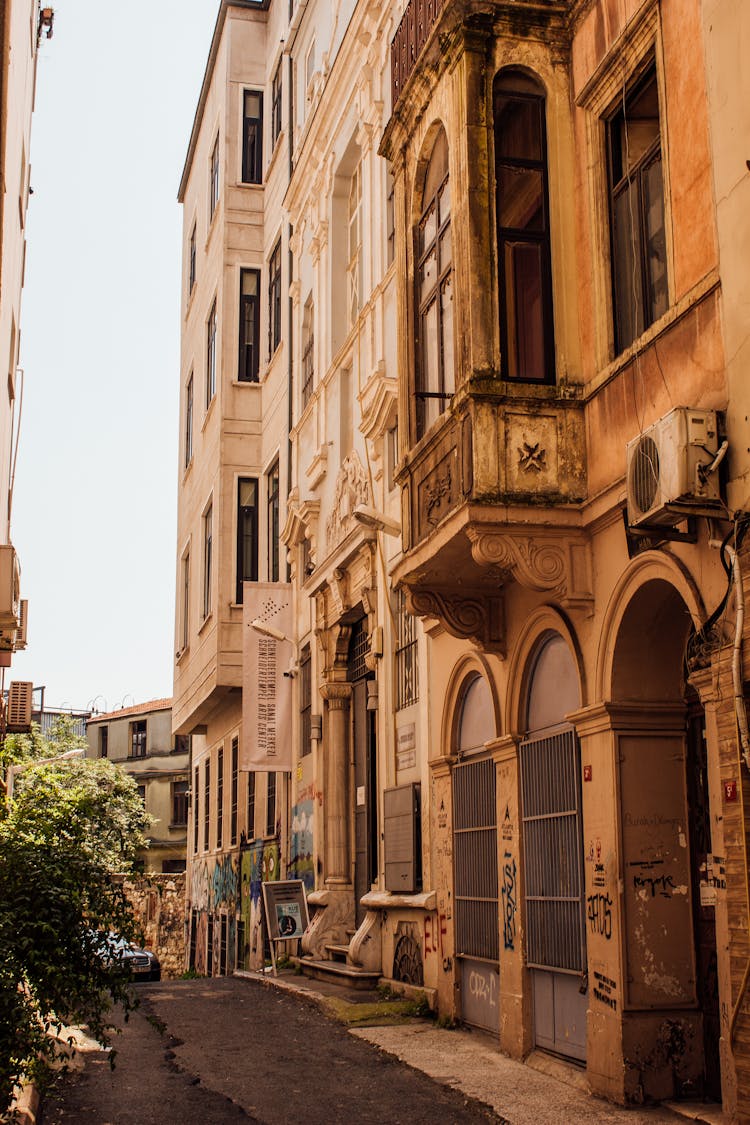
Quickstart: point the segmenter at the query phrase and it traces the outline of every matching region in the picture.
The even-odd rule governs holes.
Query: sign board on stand
[[[309,925],[309,917],[304,884],[301,880],[288,880],[262,883],[266,920],[274,974],[277,976],[275,943],[300,939]]]

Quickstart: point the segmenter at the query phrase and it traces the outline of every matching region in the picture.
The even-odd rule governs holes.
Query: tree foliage
[[[105,1044],[108,1040],[109,1017],[113,1004],[122,1003],[127,1013],[134,1005],[126,969],[116,957],[106,957],[107,934],[117,933],[132,941],[139,937],[133,914],[116,874],[132,872],[137,849],[145,846],[149,821],[134,780],[115,764],[105,760],[42,761],[74,748],[75,735],[65,722],[46,740],[35,730],[28,736],[8,736],[3,751],[3,764],[29,763],[16,777],[13,800],[0,802],[0,1115],[9,1103],[15,1084],[25,1077],[44,1082],[60,1046],[51,1033],[64,1025],[87,1025],[91,1034]]]

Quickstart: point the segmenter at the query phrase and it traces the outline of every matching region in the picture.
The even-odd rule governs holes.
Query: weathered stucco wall
[[[158,956],[161,964],[163,978],[175,978],[183,973],[185,966],[185,874],[169,875],[152,874],[137,880],[125,880],[123,885],[144,934],[144,945]]]

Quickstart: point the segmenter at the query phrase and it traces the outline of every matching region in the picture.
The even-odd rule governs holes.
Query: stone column
[[[349,788],[349,707],[352,690],[351,685],[345,682],[333,682],[322,685],[321,693],[327,704],[327,735],[325,751],[325,794],[323,807],[325,816],[325,883],[328,888],[351,884],[350,835],[349,827],[350,811]]]

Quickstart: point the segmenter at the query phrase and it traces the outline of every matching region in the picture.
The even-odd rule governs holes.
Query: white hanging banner
[[[240,750],[239,769],[247,771],[292,771],[291,726],[292,678],[283,674],[290,670],[294,656],[294,646],[291,637],[293,625],[291,583],[244,582],[243,587],[243,726]]]

